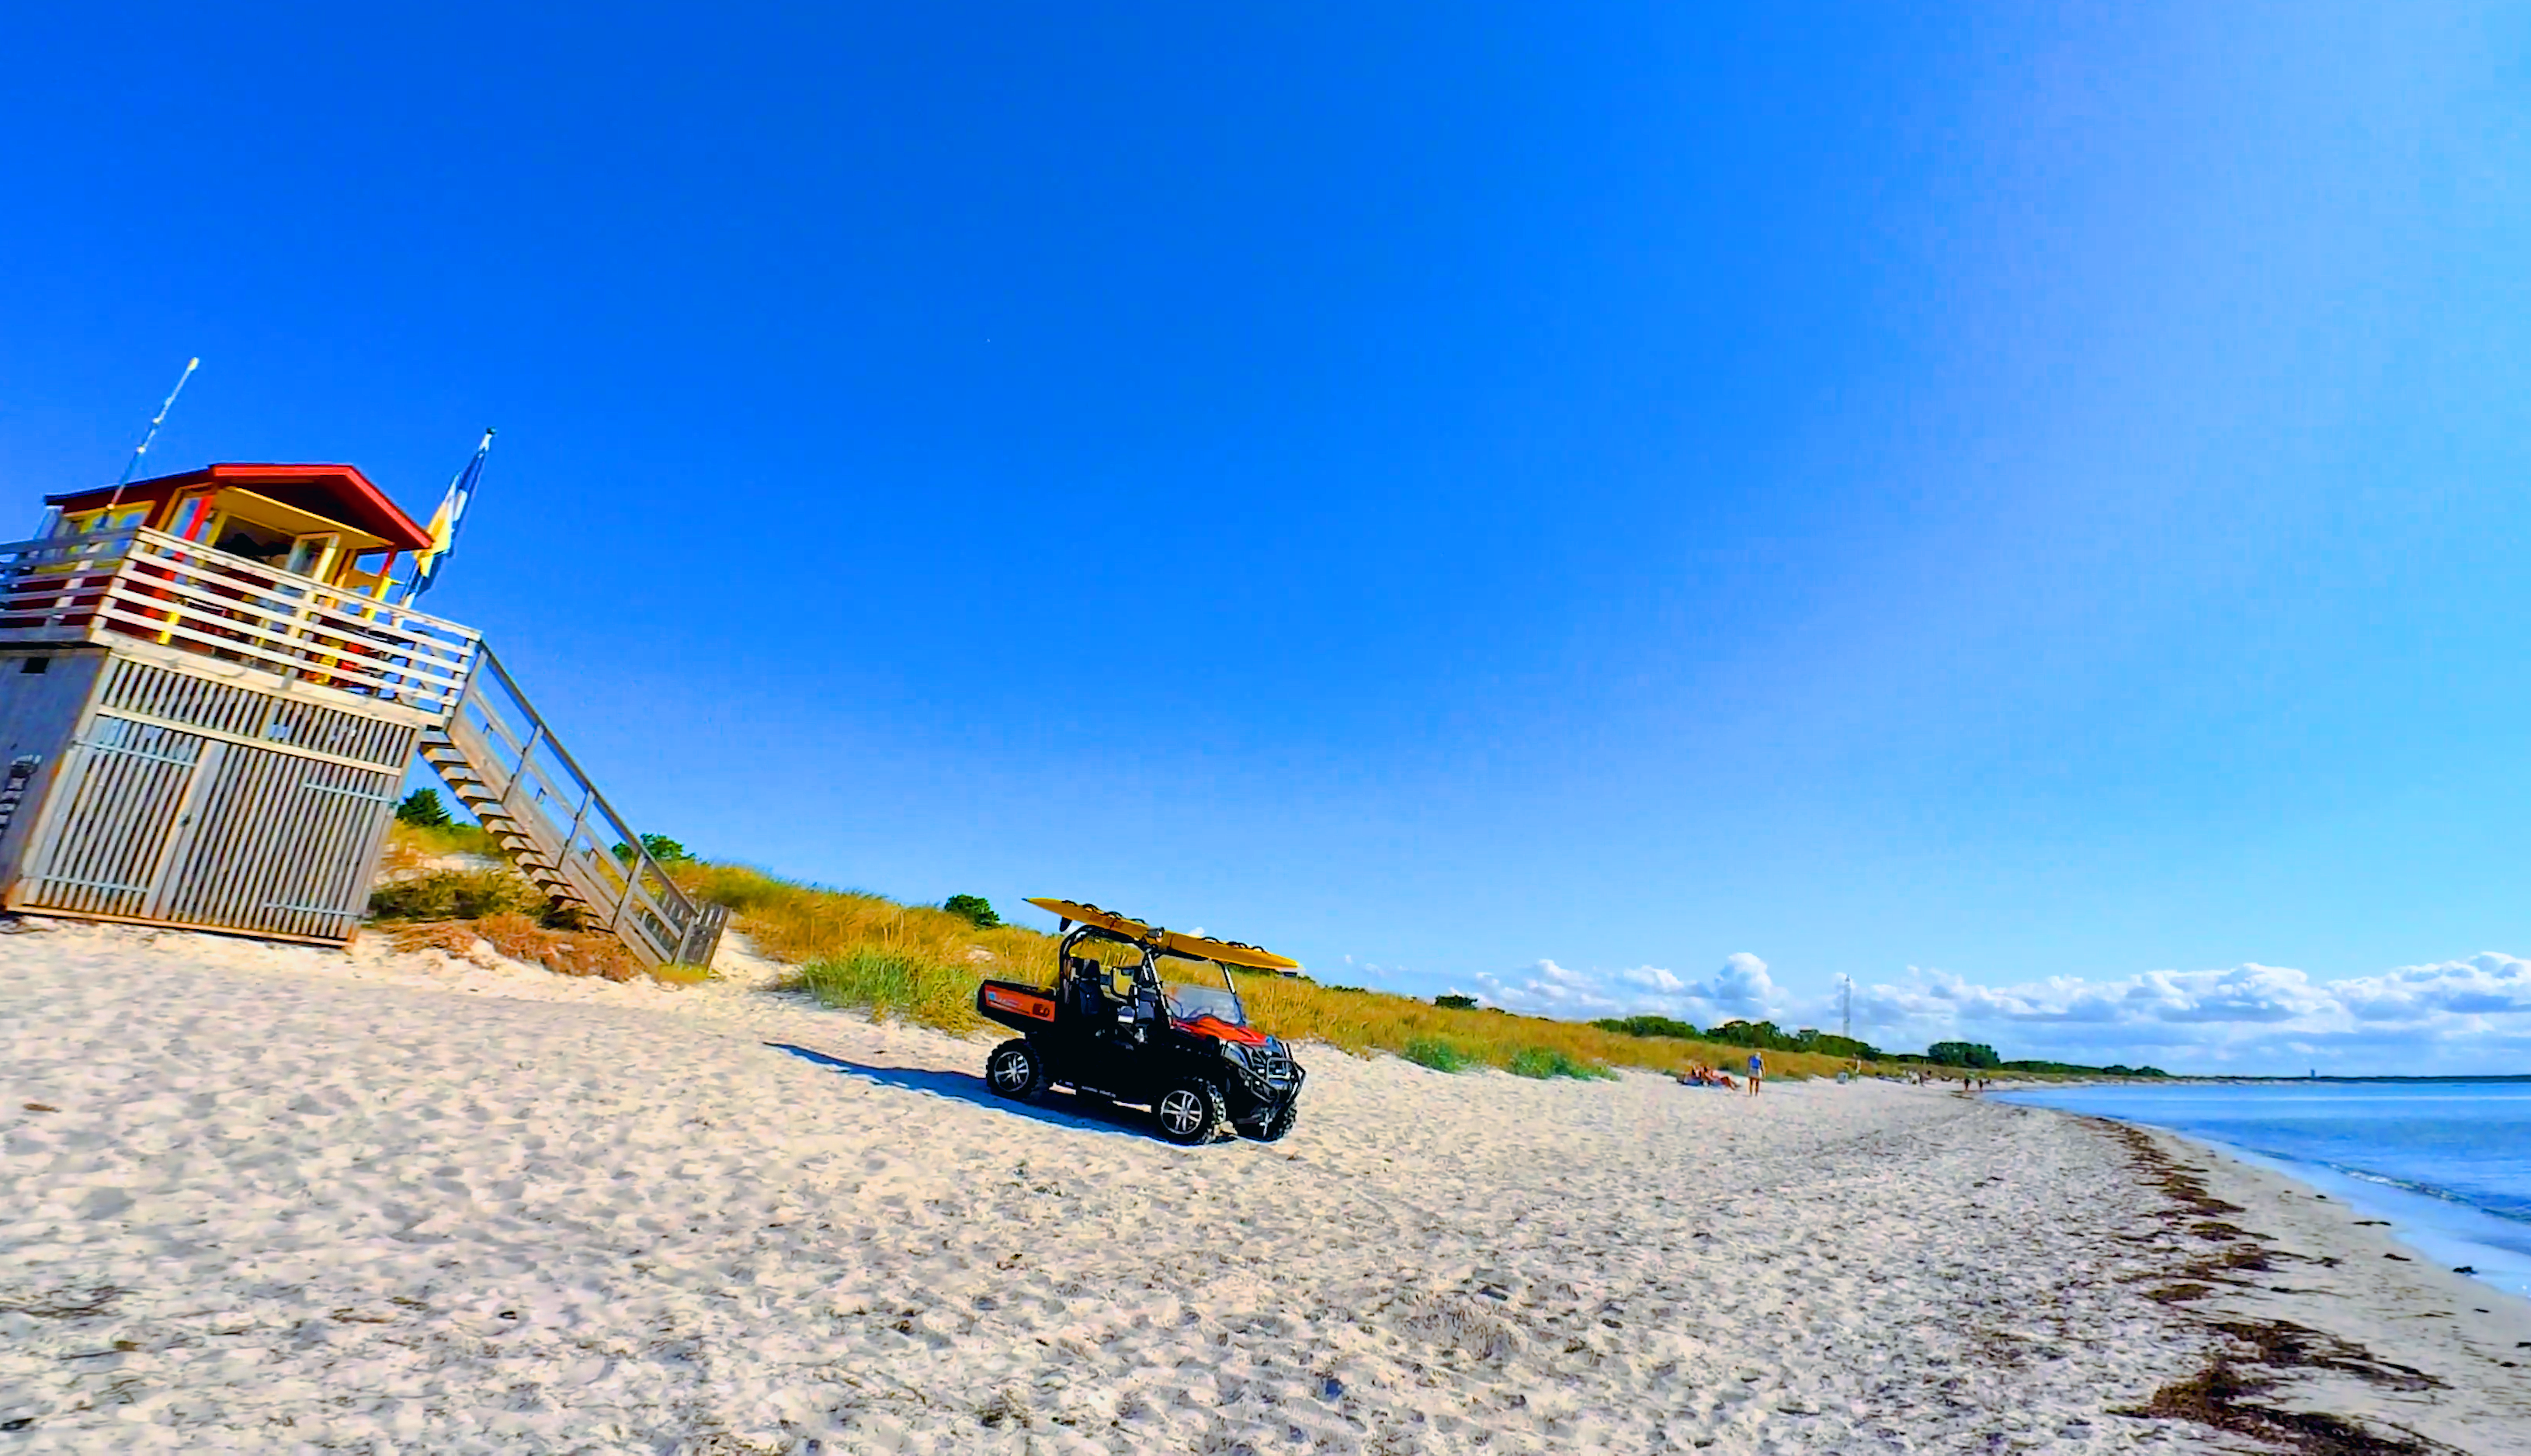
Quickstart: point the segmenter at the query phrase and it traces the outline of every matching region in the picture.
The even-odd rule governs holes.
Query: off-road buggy
[[[1277,1141],[1293,1128],[1304,1073],[1283,1042],[1249,1026],[1230,967],[1296,973],[1298,963],[1248,945],[1168,931],[1078,902],[1032,899],[1060,918],[1057,980],[1052,989],[1007,980],[984,980],[976,999],[980,1014],[1025,1034],[994,1048],[984,1078],[994,1093],[1028,1102],[1059,1084],[1081,1096],[1152,1107],[1161,1135],[1174,1143],[1202,1146],[1231,1127],[1253,1140]]]

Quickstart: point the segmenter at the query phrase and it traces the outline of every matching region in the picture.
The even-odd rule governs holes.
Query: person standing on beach
[[[1747,1067],[1748,1075],[1748,1094],[1754,1097],[1760,1093],[1764,1071],[1763,1055],[1759,1050],[1753,1049],[1749,1055]]]

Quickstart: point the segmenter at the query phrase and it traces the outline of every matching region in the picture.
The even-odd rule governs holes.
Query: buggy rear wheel
[[[998,1095],[1021,1101],[1032,1101],[1043,1093],[1047,1086],[1047,1072],[1043,1059],[1031,1042],[1024,1038],[1014,1038],[998,1045],[988,1058],[985,1077],[989,1090]]]
[[[1198,1146],[1209,1142],[1217,1135],[1227,1115],[1221,1092],[1212,1083],[1189,1077],[1172,1083],[1153,1106],[1161,1136],[1179,1145]]]

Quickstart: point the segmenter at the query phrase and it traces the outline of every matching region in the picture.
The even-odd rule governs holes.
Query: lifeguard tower
[[[0,906],[13,911],[231,931],[326,944],[344,944],[358,930],[403,774],[419,753],[532,881],[577,922],[615,933],[644,964],[708,963],[725,917],[680,893],[560,745],[475,630],[388,602],[399,556],[430,545],[429,535],[352,466],[225,464],[123,486],[53,496],[38,537],[0,547]]]

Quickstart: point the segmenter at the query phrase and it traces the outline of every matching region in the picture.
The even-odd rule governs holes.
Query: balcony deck
[[[120,648],[141,644],[210,658],[415,713],[435,724],[452,716],[479,649],[478,634],[468,628],[148,529],[127,530],[0,544],[0,645],[87,644]]]

